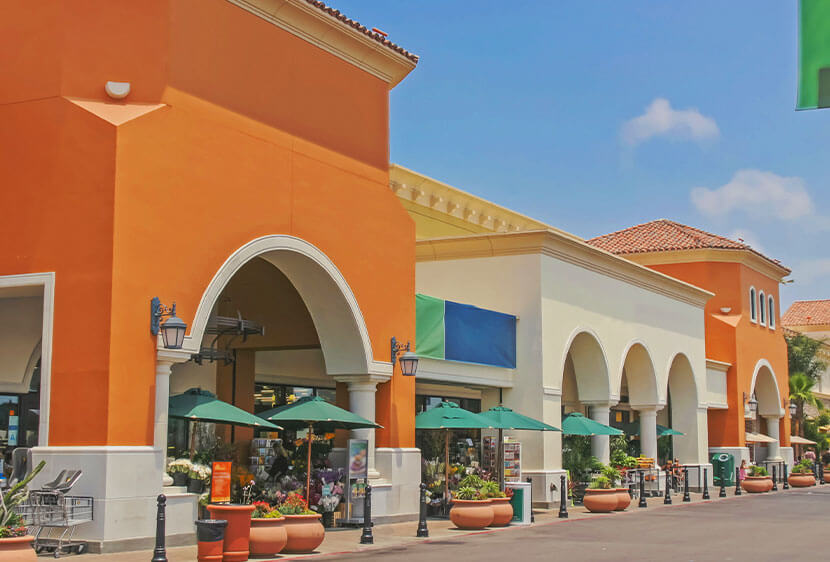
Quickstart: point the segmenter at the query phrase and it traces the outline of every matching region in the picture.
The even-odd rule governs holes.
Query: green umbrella
[[[603,435],[622,435],[624,432],[620,430],[585,417],[580,413],[575,412],[568,415],[562,422],[562,430],[565,435],[580,435],[584,436]]]
[[[197,388],[191,388],[183,393],[169,398],[169,404],[168,417],[179,418],[194,421],[200,421],[277,430],[282,428],[242,409],[220,400],[211,392]]]
[[[658,437],[677,435],[686,435],[683,433],[668,427],[656,424],[656,432]],[[639,435],[640,431],[639,423],[634,422],[623,425],[623,431],[628,435]]]
[[[443,401],[434,407],[415,416],[416,429],[426,430],[445,429],[445,472],[444,501],[449,503],[449,429],[473,429],[494,428],[492,422],[483,416],[464,409],[452,402]]]
[[[287,429],[308,429],[308,446],[306,493],[306,502],[308,502],[310,487],[311,457],[311,445],[315,428],[319,431],[327,432],[336,429],[347,429],[378,428],[382,426],[330,403],[317,396],[308,396],[300,399],[292,403],[262,412],[258,416],[267,420],[276,422]]]
[[[500,486],[503,491],[504,487],[504,461],[502,457],[503,453],[503,429],[518,430],[545,431],[561,431],[560,429],[542,422],[515,412],[511,409],[499,405],[479,415],[486,418],[492,422],[494,427],[498,429],[498,466]]]

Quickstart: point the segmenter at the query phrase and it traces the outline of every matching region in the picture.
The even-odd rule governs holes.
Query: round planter
[[[586,489],[583,504],[590,512],[601,513],[609,513],[613,511],[617,508],[619,497],[616,489]]]
[[[830,467],[825,467],[824,476],[824,482],[826,483],[830,483]]]
[[[251,556],[257,556],[270,557],[281,552],[286,545],[288,538],[285,526],[285,517],[277,518],[251,518],[251,525],[249,547]]]
[[[618,502],[615,511],[623,511],[630,505],[631,501],[631,497],[628,488],[617,488],[617,498]]]
[[[491,499],[483,500],[464,500],[454,499],[452,507],[449,515],[451,520],[459,529],[472,530],[482,529],[492,524],[494,517],[494,511]]]
[[[174,486],[188,486],[188,477],[187,473],[177,472],[170,475],[172,476]]]
[[[510,498],[505,497],[505,498],[491,498],[491,504],[494,516],[490,526],[496,527],[500,527],[509,525],[513,518],[514,513],[513,508],[510,502]]]
[[[33,536],[27,535],[25,536],[0,539],[0,560],[11,562],[16,562],[37,561],[36,553],[32,547]]]
[[[325,535],[325,530],[320,522],[321,514],[311,514],[307,515],[284,515],[285,520],[284,525],[287,535],[287,541],[286,545],[282,550],[283,553],[309,553],[314,551],[322,542]]]
[[[746,476],[741,482],[741,488],[749,493],[762,493],[770,491],[772,489],[773,485],[771,477],[767,476]]]
[[[251,526],[251,514],[255,508],[251,505],[221,504],[209,504],[208,508],[213,519],[220,519],[228,521],[224,539],[223,554],[223,562],[243,562],[249,558],[249,542]]]
[[[811,474],[800,474],[796,473],[789,475],[788,480],[790,486],[799,488],[804,487],[809,487],[815,485],[816,481],[815,477]]]
[[[202,480],[190,478],[187,484],[187,493],[201,494],[204,490],[204,483]]]

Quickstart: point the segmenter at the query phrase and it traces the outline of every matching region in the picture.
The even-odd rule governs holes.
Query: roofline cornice
[[[231,3],[355,66],[386,82],[391,90],[416,67],[416,62],[354,29],[314,6],[302,0],[226,0]]]
[[[645,252],[618,254],[620,256],[644,265],[658,265],[703,262],[736,263],[744,265],[753,269],[764,275],[779,282],[792,273],[789,269],[765,258],[750,250],[739,249],[703,248],[666,251]]]
[[[714,294],[697,287],[590,245],[575,237],[552,230],[536,230],[531,231],[504,233],[492,233],[455,237],[428,239],[416,242],[416,262],[480,258],[528,254],[539,254],[554,258],[623,282],[702,308]]]

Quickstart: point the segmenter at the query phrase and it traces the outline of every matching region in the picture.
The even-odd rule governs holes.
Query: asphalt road
[[[383,550],[328,557],[329,560],[385,560],[397,562],[420,561],[478,562],[488,560],[515,562],[565,560],[570,561],[652,561],[669,562],[692,561],[753,561],[830,560],[827,544],[830,537],[830,485],[775,494],[746,495],[712,503],[651,507],[640,511],[632,504],[631,513],[608,515],[499,532],[439,540]]]

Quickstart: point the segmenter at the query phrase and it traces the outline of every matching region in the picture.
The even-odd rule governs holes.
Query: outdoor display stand
[[[504,442],[504,479],[506,483],[510,483],[521,482],[521,443],[517,442]]]
[[[269,437],[265,438],[258,438],[252,439],[251,443],[249,463],[249,468],[251,473],[256,475],[261,466],[267,472],[274,460],[274,451],[273,447],[274,443],[278,441],[276,432],[272,433],[269,432]]]
[[[513,508],[514,515],[511,524],[516,525],[531,525],[531,509],[532,505],[531,492],[531,484],[528,482],[505,482],[505,488],[513,489],[513,495],[510,502]]]
[[[368,440],[349,439],[348,443],[347,470],[348,485],[346,489],[345,524],[362,524],[364,500],[368,475]]]

